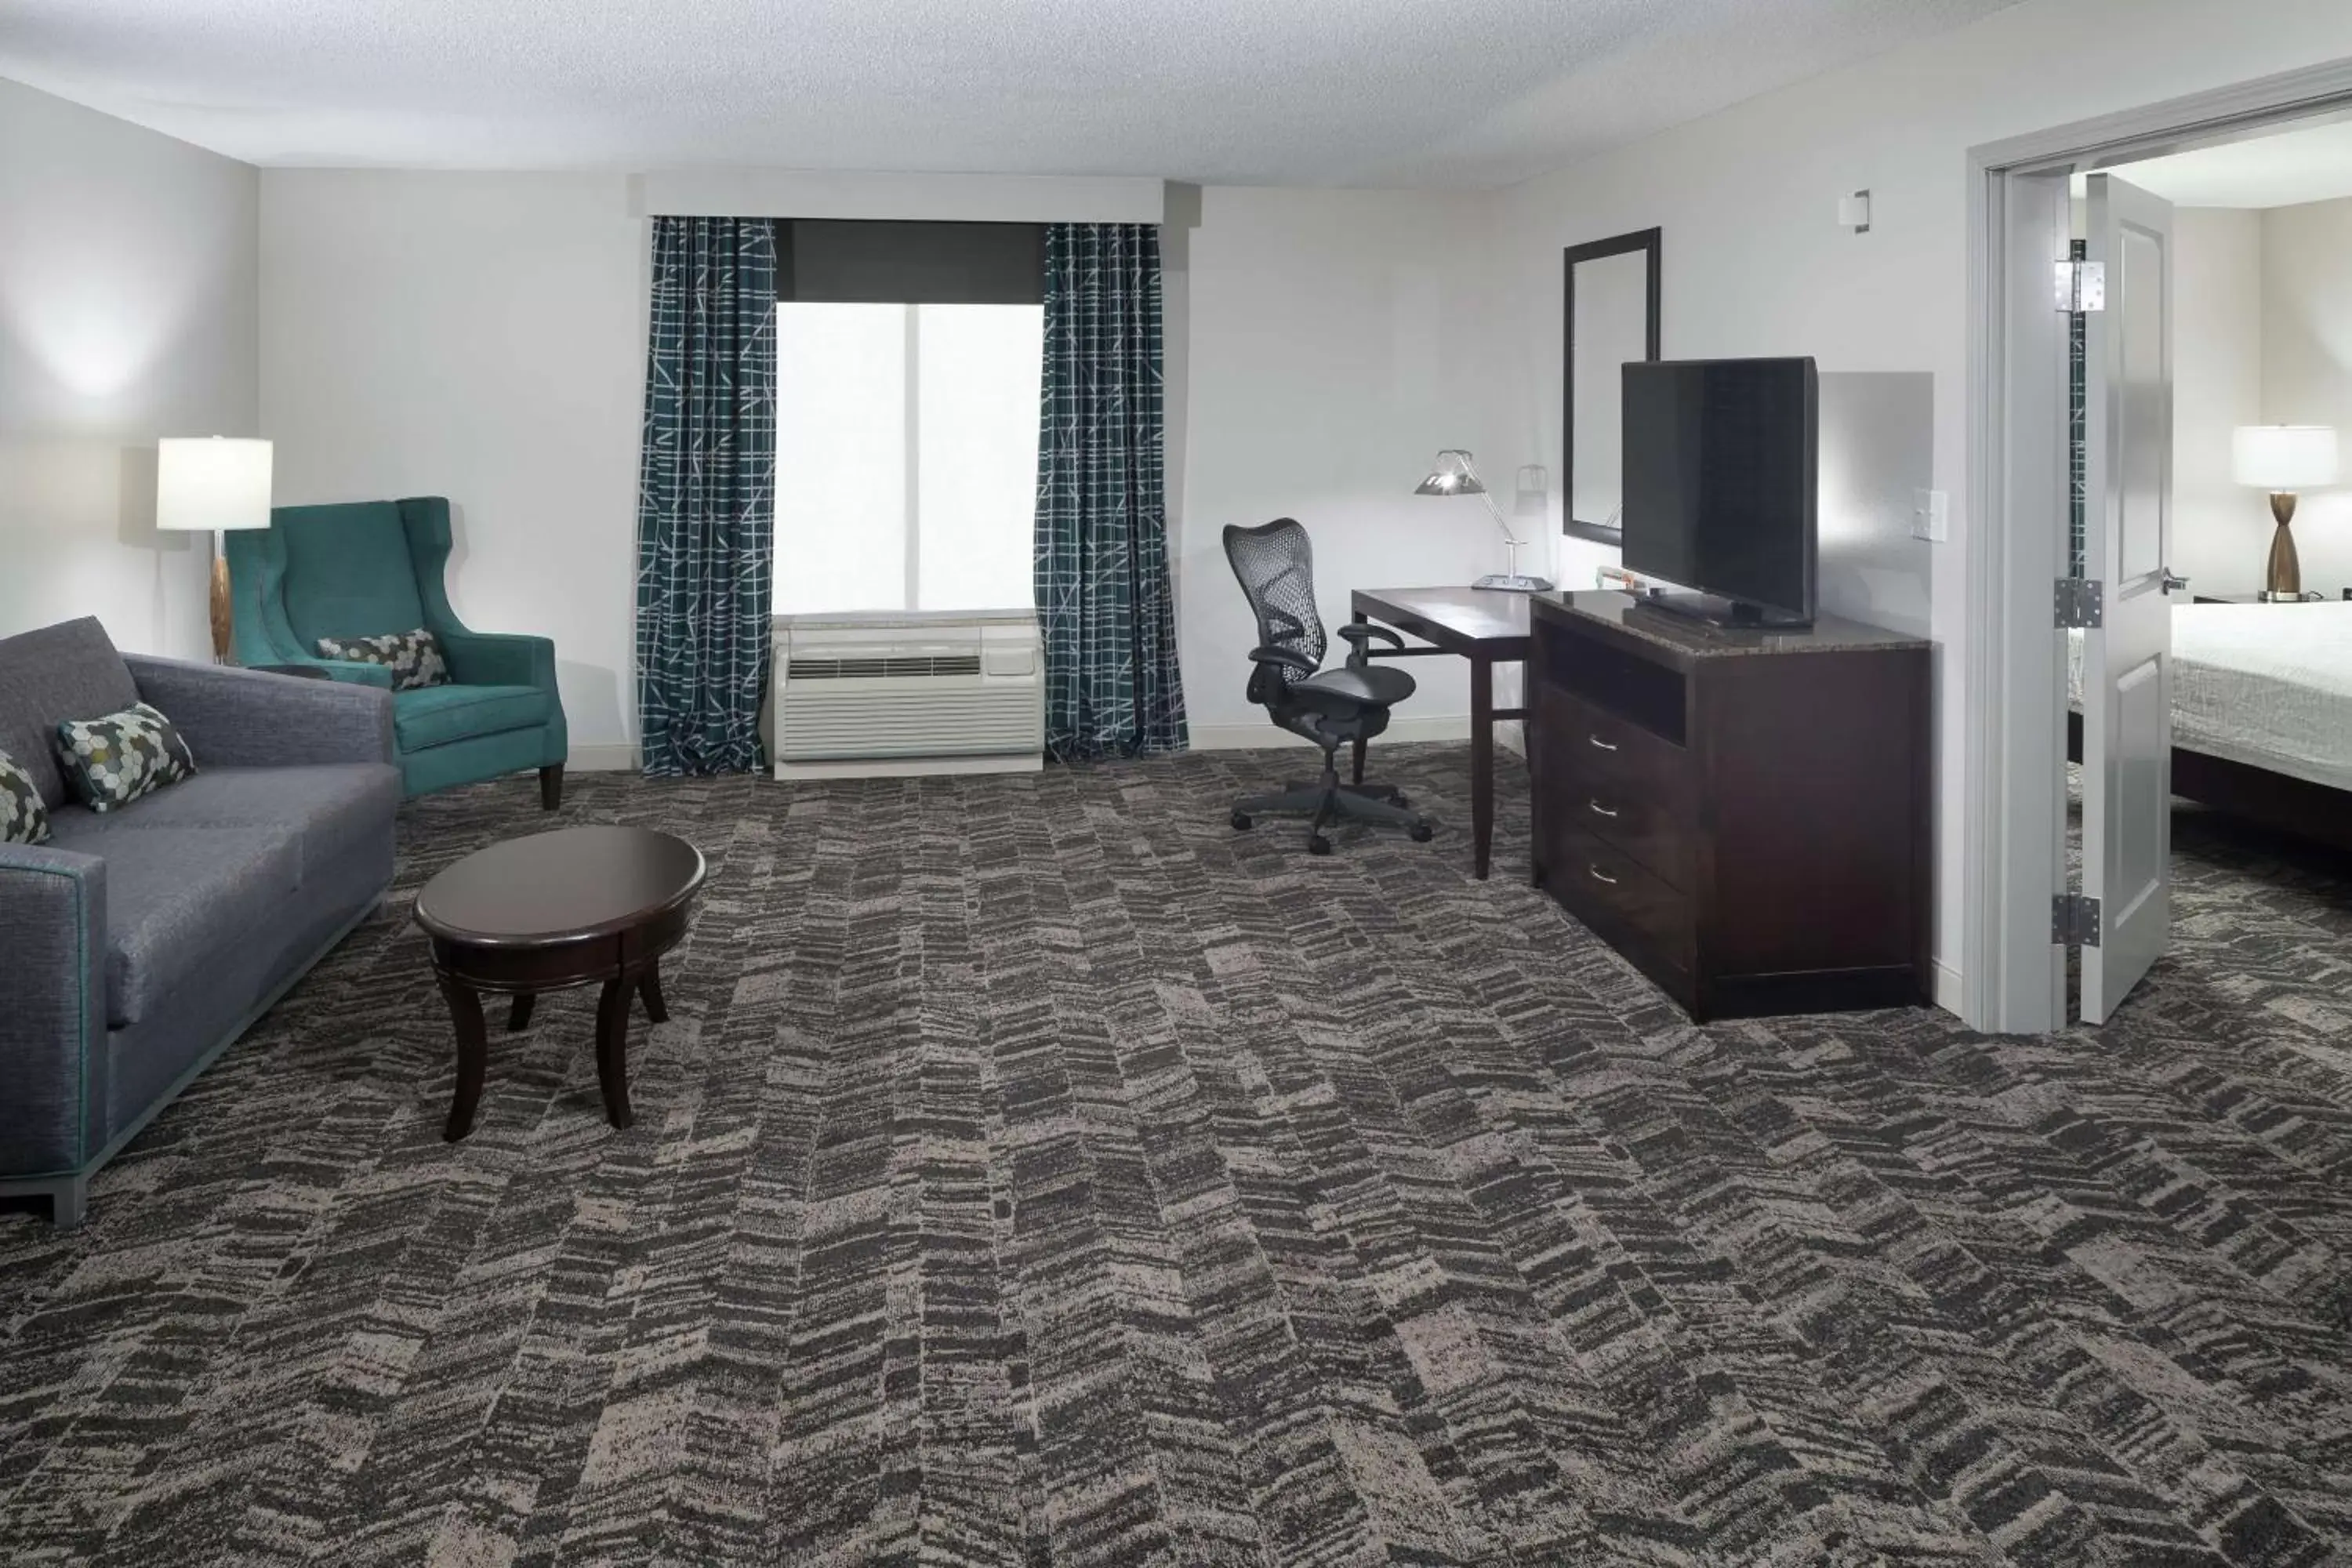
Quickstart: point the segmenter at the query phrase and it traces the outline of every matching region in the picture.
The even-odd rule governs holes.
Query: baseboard
[[[1250,750],[1311,746],[1311,742],[1263,721],[1255,723],[1188,725],[1190,747],[1195,750]],[[1466,714],[1392,719],[1387,730],[1371,742],[1374,749],[1384,743],[1430,742],[1467,742],[1471,721]]]
[[[629,742],[617,744],[573,745],[569,748],[566,763],[567,770],[573,772],[635,772],[640,766],[637,748]]]
[[[1941,961],[1932,961],[1933,997],[1936,1007],[1958,1016],[1961,1013],[1963,1005],[1962,976],[1958,971]]]

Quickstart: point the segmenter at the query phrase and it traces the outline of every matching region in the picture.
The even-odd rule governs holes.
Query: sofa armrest
[[[531,635],[480,633],[454,627],[436,632],[455,679],[463,684],[530,686],[553,693],[556,689],[553,646],[550,638]]]
[[[132,655],[125,658],[143,700],[165,714],[186,738],[199,766],[275,766],[352,763],[394,763],[394,707],[388,689],[334,680],[300,679],[268,673]]]
[[[46,846],[0,844],[0,1177],[41,1175],[77,1169],[106,1142],[109,1056],[105,1047],[106,883],[103,862],[98,857]]]

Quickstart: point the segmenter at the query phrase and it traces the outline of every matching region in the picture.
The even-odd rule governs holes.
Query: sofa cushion
[[[142,701],[102,716],[63,720],[58,727],[58,762],[75,797],[96,813],[107,813],[121,809],[149,794],[194,776],[196,763],[185,741],[163,713]]]
[[[13,756],[31,776],[45,805],[54,809],[69,799],[55,754],[57,726],[61,721],[110,713],[131,707],[141,700],[133,678],[96,617],[83,617],[0,639],[0,749]]]
[[[348,637],[320,637],[315,647],[321,659],[380,665],[391,670],[393,690],[399,691],[447,684],[451,679],[438,641],[429,629],[420,628],[403,633]]]
[[[0,843],[46,844],[51,834],[48,812],[31,773],[5,752],[0,752]]]
[[[60,810],[53,826],[62,846],[105,858],[118,835],[165,829],[283,828],[296,835],[302,870],[326,864],[373,840],[386,840],[401,797],[398,772],[383,764],[320,764],[208,770],[169,790],[152,795],[120,812],[100,816],[74,806]]]
[[[124,821],[90,835],[82,830],[83,820],[102,821],[79,807],[68,807],[58,815],[57,835],[70,847],[104,857],[108,945],[105,963],[108,1019],[113,1028],[139,1023],[162,1006],[175,988],[270,924],[297,892],[300,884],[301,837],[296,826],[261,826],[231,828],[132,827]],[[102,837],[102,849],[88,841]]]
[[[401,752],[410,752],[474,737],[536,727],[547,721],[549,702],[543,691],[530,686],[471,686],[452,684],[394,693],[394,728]]]

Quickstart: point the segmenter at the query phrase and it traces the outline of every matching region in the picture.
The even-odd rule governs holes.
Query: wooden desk
[[[1524,662],[1530,649],[1530,616],[1528,594],[1463,587],[1355,590],[1351,595],[1351,620],[1357,623],[1378,622],[1432,645],[1398,649],[1367,648],[1371,658],[1457,656],[1469,660],[1471,679],[1472,808],[1475,874],[1481,880],[1488,876],[1493,820],[1493,726],[1496,721],[1526,718],[1526,708],[1497,710],[1493,706],[1493,667],[1497,661]],[[1366,745],[1360,741],[1354,747],[1353,777],[1362,782]]]

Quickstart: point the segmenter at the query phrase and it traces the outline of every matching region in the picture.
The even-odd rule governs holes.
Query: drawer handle
[[[1596,866],[1588,866],[1589,873],[1594,879],[1612,886],[1619,885],[1619,879],[1603,872]]]
[[[1620,816],[1620,811],[1605,807],[1597,799],[1589,801],[1589,807],[1591,812],[1603,817],[1614,819]]]
[[[1610,752],[1615,752],[1621,749],[1617,745],[1604,741],[1597,734],[1593,734],[1589,737],[1591,745],[1596,748]]]

